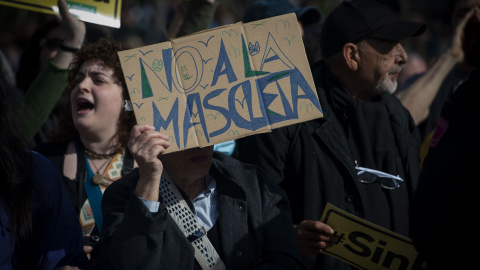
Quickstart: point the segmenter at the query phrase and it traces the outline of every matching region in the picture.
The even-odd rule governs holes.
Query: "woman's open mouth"
[[[80,98],[78,99],[77,100],[77,113],[80,114],[85,114],[89,112],[94,109],[94,104],[89,101],[89,100],[81,98]]]

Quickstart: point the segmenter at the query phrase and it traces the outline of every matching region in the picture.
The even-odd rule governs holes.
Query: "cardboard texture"
[[[327,248],[324,253],[337,258],[359,269],[428,269],[424,260],[420,258],[410,238],[405,237],[357,217],[336,207],[329,203],[327,203],[322,216],[321,221],[326,224],[330,225],[339,239],[337,243],[331,247]]]
[[[162,43],[124,51],[118,53],[122,66],[137,122],[152,125],[159,131],[169,136],[171,145],[166,152],[171,152],[194,147],[203,147],[263,132],[268,132],[275,128],[313,119],[323,117],[295,14],[292,13],[246,24],[240,23],[219,27]]]
[[[71,1],[67,1],[70,13],[77,17],[79,19],[86,22],[117,28],[120,28],[120,20],[122,1],[120,0],[73,0]],[[44,13],[54,15],[59,13],[57,4],[57,0],[0,0],[0,5],[2,5]]]

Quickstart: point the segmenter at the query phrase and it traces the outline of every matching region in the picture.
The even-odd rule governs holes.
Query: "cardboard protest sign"
[[[194,147],[203,147],[271,130],[282,126],[322,117],[322,111],[317,95],[295,14],[292,13],[246,24],[240,23],[215,28],[162,43],[124,51],[118,53],[126,81],[135,115],[138,123],[150,124],[163,133],[169,135],[171,144],[167,152],[177,151]]]
[[[70,13],[72,14],[82,21],[103,25],[111,27],[120,28],[120,16],[122,1],[120,0],[73,0],[71,1],[67,1]],[[23,9],[50,14],[59,14],[57,0],[0,0],[0,5],[4,5]]]
[[[416,250],[413,245],[411,239],[385,229],[346,212],[328,203],[321,218],[322,222],[331,226],[340,240],[333,246],[326,249],[325,254],[335,257],[359,269],[428,269]]]

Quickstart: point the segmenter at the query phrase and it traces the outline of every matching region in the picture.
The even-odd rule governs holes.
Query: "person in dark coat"
[[[132,130],[128,146],[139,167],[121,179],[114,182],[105,191],[102,202],[103,224],[101,247],[107,269],[278,269],[304,269],[294,234],[288,200],[281,189],[269,183],[256,166],[244,164],[231,157],[213,150],[213,146],[202,148],[194,148],[172,153],[164,153],[169,146],[168,137],[157,131],[152,126],[136,125]]]
[[[376,1],[366,0],[354,0],[342,2],[326,19],[323,25],[320,43],[324,60],[311,68],[324,117],[286,127],[275,129],[271,132],[243,138],[237,141],[238,157],[241,161],[259,165],[266,173],[269,179],[285,189],[291,203],[293,220],[301,252],[310,269],[348,269],[349,265],[322,253],[336,242],[335,229],[319,221],[327,202],[368,221],[405,236],[409,237],[409,206],[419,173],[420,138],[418,130],[409,113],[392,93],[396,90],[396,80],[401,69],[409,58],[400,43],[403,39],[419,35],[425,31],[426,26],[420,23],[398,20],[393,12]],[[375,170],[377,175],[368,182],[359,176],[368,170]],[[377,177],[383,173],[389,174],[387,178]]]
[[[38,153],[28,149],[26,139],[19,129],[19,124],[14,111],[11,82],[8,81],[4,69],[4,62],[0,57],[0,141],[0,201],[0,269],[43,269],[47,270],[92,269],[87,257],[82,248],[81,230],[74,209],[62,184],[60,175],[51,162],[46,158]]]
[[[475,207],[474,199],[477,194],[476,184],[472,183],[478,179],[476,170],[480,160],[479,152],[480,148],[480,108],[478,104],[480,97],[480,36],[480,10],[477,5],[471,8],[476,14],[470,19],[465,36],[465,41],[470,46],[470,50],[466,50],[465,58],[475,67],[466,81],[461,84],[447,100],[444,105],[432,138],[430,142],[430,147],[425,159],[412,205],[411,227],[413,244],[419,253],[426,261],[429,269],[467,269],[476,263],[476,249],[470,244],[478,241],[478,236],[475,232],[478,226],[474,212],[468,212]],[[472,235],[465,237],[457,237],[454,248],[447,248],[448,252],[443,256],[445,249],[445,235],[454,230],[458,230],[463,235]]]

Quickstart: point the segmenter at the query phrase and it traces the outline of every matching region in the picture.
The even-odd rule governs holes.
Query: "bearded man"
[[[310,269],[346,269],[350,267],[338,259],[322,254],[339,239],[331,227],[319,221],[327,202],[359,217],[409,238],[409,207],[419,174],[420,135],[409,112],[393,94],[397,86],[397,78],[402,66],[408,61],[408,56],[399,41],[422,34],[426,27],[423,23],[400,20],[390,9],[373,0],[352,0],[343,2],[329,14],[322,27],[320,43],[324,60],[311,68],[324,117],[306,122],[277,129],[271,132],[243,138],[237,141],[239,159],[262,167],[271,181],[285,188],[291,204],[293,221],[301,253]]]

